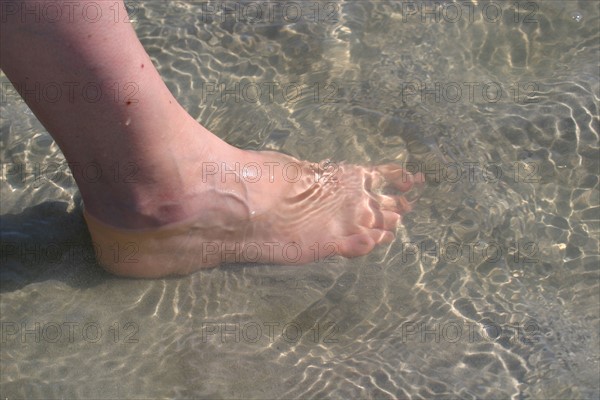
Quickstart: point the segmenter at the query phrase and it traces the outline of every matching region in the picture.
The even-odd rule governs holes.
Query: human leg
[[[59,145],[71,167],[86,207],[86,216],[92,237],[99,247],[101,264],[110,271],[120,275],[152,277],[187,273],[224,262],[249,261],[292,264],[311,262],[336,253],[350,257],[366,254],[378,244],[391,241],[406,204],[402,197],[381,194],[377,191],[386,185],[407,191],[420,177],[414,177],[395,166],[367,167],[348,165],[331,165],[319,167],[279,153],[243,151],[225,143],[193,119],[171,95],[130,26],[123,18],[115,19],[114,2],[93,2],[100,10],[100,18],[92,23],[80,13],[54,21],[32,21],[33,14],[14,13],[3,5],[2,13],[0,66]],[[52,83],[77,89],[53,102],[26,93],[37,84],[45,88]],[[92,182],[82,172],[91,163],[98,166],[102,176]],[[103,93],[99,98],[81,89],[90,82]],[[300,174],[291,178],[282,171],[290,166]],[[126,15],[123,3],[118,2],[120,16]],[[122,169],[127,168],[133,175],[115,174]],[[35,5],[38,1],[26,1],[17,4]],[[68,2],[54,2],[63,9]]]

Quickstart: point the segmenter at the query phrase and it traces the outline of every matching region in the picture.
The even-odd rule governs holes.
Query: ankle
[[[116,177],[109,173],[102,181],[92,184],[78,181],[86,209],[91,215],[104,222],[115,227],[135,229],[161,226],[189,219],[202,211],[202,191],[205,184],[202,180],[202,163],[221,158],[233,152],[238,156],[239,149],[232,147],[210,132],[190,117],[188,121],[176,132],[170,133],[170,143],[151,156],[137,157],[138,162],[110,162],[105,165],[128,165],[121,170],[120,179],[112,179]]]

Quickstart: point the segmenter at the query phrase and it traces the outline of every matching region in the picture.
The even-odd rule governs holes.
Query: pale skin
[[[336,254],[347,257],[365,256],[376,246],[393,240],[402,214],[410,207],[400,193],[382,194],[381,189],[389,187],[402,192],[423,181],[422,175],[410,175],[395,165],[368,167],[343,164],[318,164],[301,161],[281,153],[245,151],[227,144],[192,118],[170,93],[129,23],[123,18],[115,19],[115,2],[96,1],[102,16],[92,23],[77,12],[52,22],[43,17],[36,21],[33,13],[21,13],[22,3],[0,9],[0,66],[62,150],[71,168],[89,215],[122,238],[121,243],[137,243],[139,233],[154,235],[150,245],[138,248],[132,264],[111,257],[101,260],[104,267],[117,275],[136,277],[156,277],[188,273],[225,262],[246,261],[283,264],[303,264]],[[63,89],[63,95],[48,102],[48,96],[35,96],[36,83],[42,89],[58,83]],[[79,167],[91,164],[98,166],[103,173],[99,180],[90,180]],[[104,229],[88,221],[93,240],[109,242]],[[134,179],[115,179],[114,167],[135,169]],[[96,100],[92,89],[84,96],[81,89],[89,82],[96,83],[104,94]],[[166,239],[153,233],[176,226],[178,234]],[[123,3],[119,3],[121,17],[127,15]],[[33,9],[38,1],[24,1]],[[56,2],[57,7],[67,8],[64,2]],[[74,88],[72,97],[68,92],[69,85]],[[136,93],[131,97],[133,82]],[[168,254],[177,251],[177,257]]]

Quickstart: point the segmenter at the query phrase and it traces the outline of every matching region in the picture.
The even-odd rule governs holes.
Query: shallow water
[[[202,3],[145,1],[131,6],[136,31],[171,90],[193,116],[228,142],[247,149],[273,149],[316,162],[327,158],[367,164],[395,160],[427,174],[428,186],[393,244],[362,258],[299,267],[231,265],[179,279],[133,280],[114,278],[97,267],[82,218],[76,187],[58,148],[16,93],[3,83],[0,160],[2,164],[1,373],[1,398],[129,398],[133,397],[260,398],[324,397],[331,398],[598,398],[600,372],[598,234],[599,30],[600,2],[442,3],[437,21],[426,15],[435,2],[384,2],[288,3],[288,9],[271,4],[274,14],[257,17],[255,3],[238,3],[238,14],[225,18]]]

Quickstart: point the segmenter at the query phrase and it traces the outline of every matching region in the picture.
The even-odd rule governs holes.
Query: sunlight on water
[[[407,215],[394,243],[358,260],[333,259],[300,267],[230,265],[177,280],[125,280],[108,276],[95,264],[74,181],[58,148],[2,75],[1,132],[2,293],[0,311],[2,325],[0,398],[129,398],[133,397],[220,398],[595,398],[599,397],[598,172],[599,93],[598,66],[600,3],[583,1],[499,2],[440,2],[349,1],[273,4],[258,15],[257,2],[219,3],[143,1],[129,4],[138,35],[170,89],[192,115],[224,140],[246,149],[282,151],[301,159],[372,164],[396,160],[409,171],[425,173],[428,182],[413,212]]]

